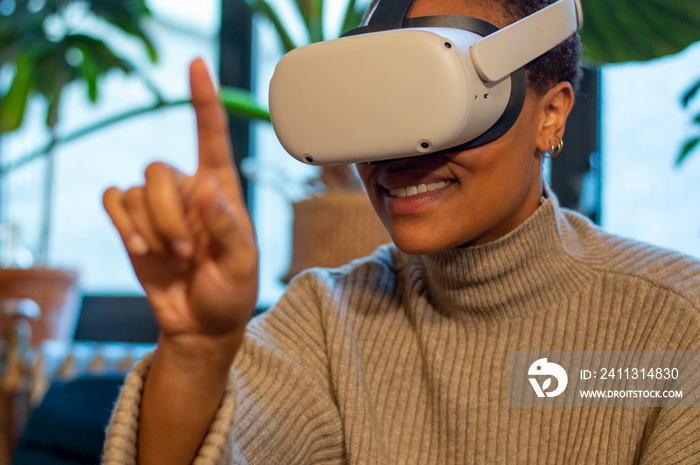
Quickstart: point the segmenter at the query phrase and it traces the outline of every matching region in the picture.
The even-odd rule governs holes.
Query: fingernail
[[[177,239],[172,242],[172,247],[173,249],[179,257],[186,259],[190,258],[193,252],[193,248],[190,242],[186,239]]]
[[[149,251],[148,245],[140,234],[135,233],[130,236],[127,243],[127,249],[131,254],[136,255],[144,255]]]

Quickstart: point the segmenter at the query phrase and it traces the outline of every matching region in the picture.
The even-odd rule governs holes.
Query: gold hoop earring
[[[563,139],[560,138],[557,143],[556,146],[554,144],[550,143],[550,151],[546,152],[542,154],[544,158],[548,158],[549,159],[557,157],[560,153],[562,149],[564,144]]]

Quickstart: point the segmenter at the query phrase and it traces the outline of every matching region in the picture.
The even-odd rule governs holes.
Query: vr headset
[[[437,16],[406,18],[413,0],[381,0],[366,26],[352,30],[339,39],[309,45],[290,51],[278,63],[270,84],[269,99],[271,119],[276,134],[285,150],[298,160],[312,165],[327,165],[377,161],[421,155],[450,150],[460,150],[484,144],[506,133],[517,119],[523,106],[526,86],[523,66],[561,43],[582,25],[580,0],[561,0],[500,30],[486,21],[462,16]]]

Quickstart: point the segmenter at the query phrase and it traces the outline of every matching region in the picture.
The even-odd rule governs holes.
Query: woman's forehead
[[[509,23],[505,21],[502,7],[497,1],[481,0],[415,0],[412,6],[408,16],[413,17],[445,15],[457,15],[473,17],[484,20],[495,25],[500,28],[505,26]]]

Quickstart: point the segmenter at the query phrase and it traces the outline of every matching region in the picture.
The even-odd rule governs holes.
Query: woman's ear
[[[539,103],[540,123],[538,129],[536,142],[538,150],[542,153],[549,151],[563,138],[566,120],[570,112],[574,102],[574,92],[572,86],[567,82],[560,82],[549,90],[546,94],[541,97]]]

